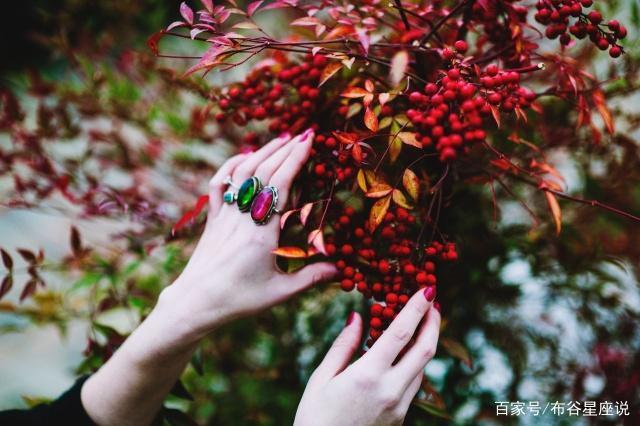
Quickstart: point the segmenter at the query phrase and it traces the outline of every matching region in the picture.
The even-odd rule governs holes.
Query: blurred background
[[[30,0],[3,6],[5,21],[0,29],[0,86],[3,90],[0,135],[0,246],[13,258],[13,288],[0,301],[0,409],[23,407],[54,397],[71,385],[77,376],[98,367],[123,338],[150,309],[160,289],[172,281],[190,253],[190,241],[163,241],[170,224],[206,187],[207,178],[231,153],[236,132],[202,120],[209,86],[241,78],[246,68],[182,80],[172,69],[186,69],[189,61],[152,58],[146,38],[176,19],[179,1]],[[560,237],[531,229],[531,220],[518,202],[500,193],[498,220],[481,189],[463,188],[456,192],[444,226],[455,227],[461,256],[438,289],[446,321],[442,336],[447,348],[427,367],[432,404],[412,407],[406,424],[622,424],[621,420],[557,417],[496,419],[494,401],[628,401],[630,412],[624,424],[640,424],[640,269],[640,225],[588,206],[565,205],[566,224]],[[256,317],[227,326],[205,342],[166,405],[165,420],[172,424],[290,424],[307,378],[353,308],[366,311],[359,296],[329,285]],[[622,69],[611,69],[604,57],[588,70],[609,81],[610,106],[619,124],[615,143],[553,149],[550,160],[567,179],[568,191],[640,213],[640,96],[638,92],[638,1],[601,1],[631,29]],[[65,179],[57,179],[47,193],[44,176],[64,168],[75,182],[100,189],[99,216],[80,210],[65,193]],[[10,156],[54,161],[38,167],[35,196],[15,200],[19,171],[8,166]],[[169,39],[170,50],[186,56],[201,54],[196,45]],[[559,102],[554,115],[542,119],[566,122],[572,110]],[[17,251],[23,247],[36,255],[41,248],[47,260],[35,261]],[[26,287],[34,279],[34,263],[38,277],[22,301]],[[526,188],[514,188],[521,197],[530,195]]]

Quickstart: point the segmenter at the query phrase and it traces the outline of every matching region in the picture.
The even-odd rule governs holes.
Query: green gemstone
[[[240,211],[246,212],[251,208],[251,204],[255,196],[260,190],[262,186],[260,180],[254,176],[244,181],[240,187],[237,194],[237,204]]]

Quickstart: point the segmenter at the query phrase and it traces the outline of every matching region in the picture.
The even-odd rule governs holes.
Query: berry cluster
[[[570,34],[579,39],[589,38],[600,50],[608,50],[611,57],[618,58],[623,52],[623,48],[617,43],[627,36],[627,29],[614,19],[604,25],[602,14],[595,10],[585,13],[584,9],[593,6],[593,0],[541,0],[536,3],[537,12],[534,18],[540,23],[547,26],[545,35],[551,39],[559,38],[561,45],[568,45],[571,40]],[[570,18],[577,18],[574,23],[570,23]]]
[[[419,247],[410,237],[416,233],[417,220],[415,216],[402,207],[394,207],[387,212],[378,230],[371,234],[365,217],[350,206],[340,206],[331,210],[328,218],[335,232],[328,236],[326,247],[328,255],[334,259],[340,272],[340,284],[342,289],[348,292],[354,289],[376,302],[371,305],[370,338],[366,345],[371,346],[400,311],[415,292],[426,287],[432,287],[434,295],[437,282],[436,271],[437,262],[456,260],[458,256],[453,243],[432,242],[428,247]],[[435,301],[437,310],[440,304]]]
[[[495,65],[489,65],[484,71],[460,61],[460,54],[464,54],[468,47],[466,42],[459,40],[454,43],[455,50],[444,48],[442,56],[451,65],[436,82],[426,84],[423,91],[414,91],[409,94],[409,100],[412,105],[407,111],[407,115],[413,124],[422,133],[421,142],[424,147],[435,146],[441,161],[446,162],[456,159],[459,151],[466,151],[469,144],[485,141],[486,136],[484,119],[499,111],[510,112],[527,108],[535,98],[535,93],[520,86],[521,72],[527,72],[538,67],[533,67],[517,70],[501,70]]]

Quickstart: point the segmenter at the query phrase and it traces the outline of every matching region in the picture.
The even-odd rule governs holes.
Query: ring
[[[266,186],[256,195],[252,203],[250,211],[252,220],[258,225],[262,225],[266,224],[274,213],[278,214],[280,213],[276,208],[278,200],[278,191],[276,187],[272,186]]]
[[[233,188],[238,189],[238,187],[233,183],[232,178],[229,174],[223,181],[223,183]]]
[[[236,198],[238,207],[241,212],[248,212],[251,208],[252,202],[257,194],[259,193],[262,188],[262,184],[259,178],[255,176],[252,176],[244,181],[238,190]]]
[[[224,202],[228,204],[233,204],[236,200],[237,194],[234,192],[230,190],[228,190],[224,192],[223,197]]]

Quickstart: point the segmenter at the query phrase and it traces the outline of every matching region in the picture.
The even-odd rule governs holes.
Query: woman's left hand
[[[295,273],[287,274],[277,269],[272,251],[277,248],[280,230],[278,217],[274,215],[266,225],[254,225],[249,213],[242,213],[235,204],[224,204],[222,195],[227,188],[225,178],[231,176],[233,182],[238,186],[249,177],[256,176],[266,185],[277,187],[279,194],[277,208],[281,211],[286,204],[291,184],[307,160],[312,146],[314,132],[310,129],[292,139],[287,135],[275,139],[256,152],[233,157],[224,164],[210,181],[209,190],[209,210],[205,229],[198,244],[185,269],[176,282],[163,291],[158,304],[170,306],[174,314],[179,317],[185,333],[192,338],[200,338],[221,323],[262,310],[286,299],[317,282],[329,279],[337,272],[331,263],[316,263],[308,266]]]

